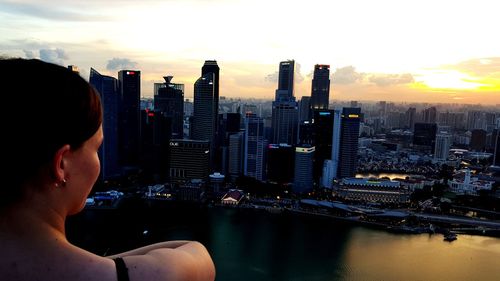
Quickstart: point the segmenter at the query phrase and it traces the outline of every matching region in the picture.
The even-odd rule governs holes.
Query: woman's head
[[[65,145],[69,145],[72,150],[77,149],[97,132],[102,122],[102,110],[99,96],[96,90],[77,74],[63,67],[37,60],[8,59],[0,61],[0,85],[3,89],[2,96],[1,124],[4,142],[2,155],[6,168],[2,169],[2,178],[5,184],[0,187],[0,207],[15,202],[21,198],[27,182],[36,182],[40,176],[40,172],[49,167],[58,149]]]

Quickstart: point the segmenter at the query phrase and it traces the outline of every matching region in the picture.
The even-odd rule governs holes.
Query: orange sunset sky
[[[329,64],[331,68],[331,99],[388,101],[458,103],[500,105],[500,39],[498,35],[500,2],[483,0],[468,1],[456,0],[398,0],[365,1],[312,0],[306,1],[284,0],[269,1],[217,0],[118,0],[114,1],[80,0],[69,1],[57,0],[44,3],[32,0],[0,1],[0,56],[11,57],[38,58],[63,65],[77,65],[86,79],[91,66],[103,74],[116,77],[119,69],[133,69],[142,71],[142,96],[152,96],[154,82],[162,82],[162,76],[174,75],[173,82],[185,84],[185,98],[193,97],[193,84],[199,76],[204,60],[217,60],[221,70],[220,94],[227,97],[260,98],[272,99],[277,86],[276,77],[280,60],[294,59],[300,69],[296,87],[296,96],[310,95],[312,72],[315,64]]]

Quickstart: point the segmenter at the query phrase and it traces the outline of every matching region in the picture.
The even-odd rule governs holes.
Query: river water
[[[197,240],[205,244],[212,256],[217,270],[217,280],[309,280],[354,280],[405,280],[409,281],[426,280],[500,280],[500,239],[480,236],[459,235],[457,240],[451,243],[443,241],[442,235],[421,235],[395,234],[345,223],[324,217],[314,217],[289,213],[273,214],[260,210],[212,208],[199,207],[195,205],[170,206],[164,207],[136,206],[120,210],[86,210],[68,221],[67,232],[70,241],[100,255],[115,253],[150,243],[174,239],[188,239]]]

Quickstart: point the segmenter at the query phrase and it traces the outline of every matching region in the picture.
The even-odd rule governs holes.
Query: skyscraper
[[[340,142],[338,174],[339,178],[351,177],[355,176],[358,163],[357,162],[358,143],[361,109],[359,108],[343,108],[341,117],[341,121],[340,128],[341,126]]]
[[[485,130],[479,129],[473,129],[471,133],[470,148],[471,150],[476,151],[484,151],[486,144],[487,133]]]
[[[242,162],[243,157],[242,157],[244,149],[243,148],[243,142],[244,132],[240,132],[229,135],[229,159],[228,172],[232,179],[234,179],[243,174],[243,167]]]
[[[218,116],[219,102],[219,70],[220,70],[217,64],[217,61],[213,60],[206,60],[202,68],[202,72],[201,75],[203,76],[210,73],[213,73],[213,80],[212,78],[213,86],[213,94],[212,98],[213,102],[213,110],[212,114],[214,117],[212,118],[214,125],[213,124],[215,134],[217,131],[217,126],[218,122],[217,118]]]
[[[103,180],[108,180],[120,176],[121,172],[119,164],[118,137],[118,104],[119,100],[118,91],[118,81],[113,77],[102,75],[97,71],[91,67],[89,82],[97,89],[100,94],[103,111],[103,122],[102,126],[105,137],[99,151],[101,163],[101,175]]]
[[[415,117],[417,114],[417,109],[414,107],[410,107],[406,112],[406,125],[412,132],[415,125]]]
[[[311,97],[306,96],[302,96],[299,103],[299,123],[301,124],[305,121],[310,121],[312,117],[311,110]]]
[[[165,83],[157,89],[157,93],[154,97],[154,109],[157,114],[161,115],[170,122],[171,132],[166,132],[171,138],[182,139],[183,137],[184,106],[184,84],[179,84],[171,83],[173,76],[164,76]]]
[[[436,136],[434,159],[438,161],[446,161],[449,155],[449,152],[452,140],[452,136],[450,134],[443,132],[439,132]]]
[[[278,87],[275,94],[275,101],[291,101],[291,100],[295,101],[294,90],[296,72],[295,71],[295,64],[294,60],[289,60],[280,62],[279,68]]]
[[[181,183],[195,179],[207,180],[209,175],[209,150],[210,148],[209,141],[186,140],[178,139],[172,139],[169,143],[170,148],[169,173],[171,182],[177,182]]]
[[[437,121],[437,111],[436,107],[431,107],[423,110],[423,117],[422,119],[424,123],[436,123]]]
[[[295,167],[294,178],[293,191],[296,193],[302,193],[307,192],[313,189],[313,160],[315,149],[313,146],[307,145],[302,146],[297,146],[295,150]]]
[[[120,164],[126,168],[137,168],[139,163],[140,143],[140,71],[132,70],[122,70],[118,72],[119,98],[119,150]]]
[[[274,101],[272,107],[272,129],[273,133],[272,140],[273,143],[284,143],[294,145],[297,143],[298,129],[298,106],[297,102],[293,101],[287,102],[278,102]]]
[[[313,124],[315,153],[314,156],[314,169],[313,176],[315,183],[319,183],[320,178],[322,174],[324,161],[327,159],[331,159],[333,129],[334,119],[334,110],[314,110]]]
[[[433,154],[434,153],[436,136],[437,131],[437,127],[436,123],[415,123],[414,127],[413,144],[416,148],[420,147],[425,149],[429,151]]]
[[[329,103],[330,82],[329,75],[330,65],[315,65],[312,83],[311,98],[311,107],[313,110],[322,109],[328,109]]]
[[[293,146],[285,144],[269,144],[267,152],[267,177],[269,181],[279,184],[287,184],[292,183],[294,178],[295,160],[295,150]]]
[[[217,115],[215,114],[214,95],[214,73],[207,73],[197,80],[194,85],[194,103],[193,114],[192,133],[191,138],[195,140],[208,140],[213,144],[216,127],[216,122]]]
[[[295,64],[293,60],[280,62],[278,83],[278,88],[276,91],[275,100],[272,105],[272,128],[273,132],[272,143],[285,143],[293,145],[297,143],[298,119],[298,104],[295,100],[294,93]]]
[[[265,150],[268,142],[264,138],[264,123],[262,118],[258,117],[254,114],[249,114],[245,119],[245,131],[244,154],[244,175],[249,176],[261,181],[265,180]]]
[[[191,138],[197,140],[210,140],[210,166],[212,171],[220,171],[221,165],[220,145],[218,136],[218,123],[219,91],[219,68],[215,60],[206,60],[202,68],[201,77],[195,82],[194,89],[194,101],[192,132]]]

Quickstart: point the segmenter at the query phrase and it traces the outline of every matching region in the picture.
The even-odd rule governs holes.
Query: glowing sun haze
[[[456,1],[446,0],[394,0],[366,1],[311,0],[307,1],[221,0],[118,0],[114,1],[80,0],[69,1],[55,0],[47,3],[31,0],[0,2],[0,55],[42,59],[64,65],[77,65],[86,79],[91,66],[102,73],[116,77],[118,70],[127,68],[142,70],[142,95],[151,97],[153,90],[152,82],[161,82],[164,75],[174,75],[173,82],[185,84],[185,97],[193,97],[193,84],[199,76],[204,60],[216,59],[221,69],[221,96],[242,97],[273,98],[277,84],[274,78],[280,61],[294,59],[300,66],[300,75],[297,85],[297,96],[309,95],[314,64],[329,64],[331,68],[331,99],[364,100],[423,101],[427,102],[500,104],[500,37],[496,36],[500,21],[498,14],[500,2],[494,0]]]

